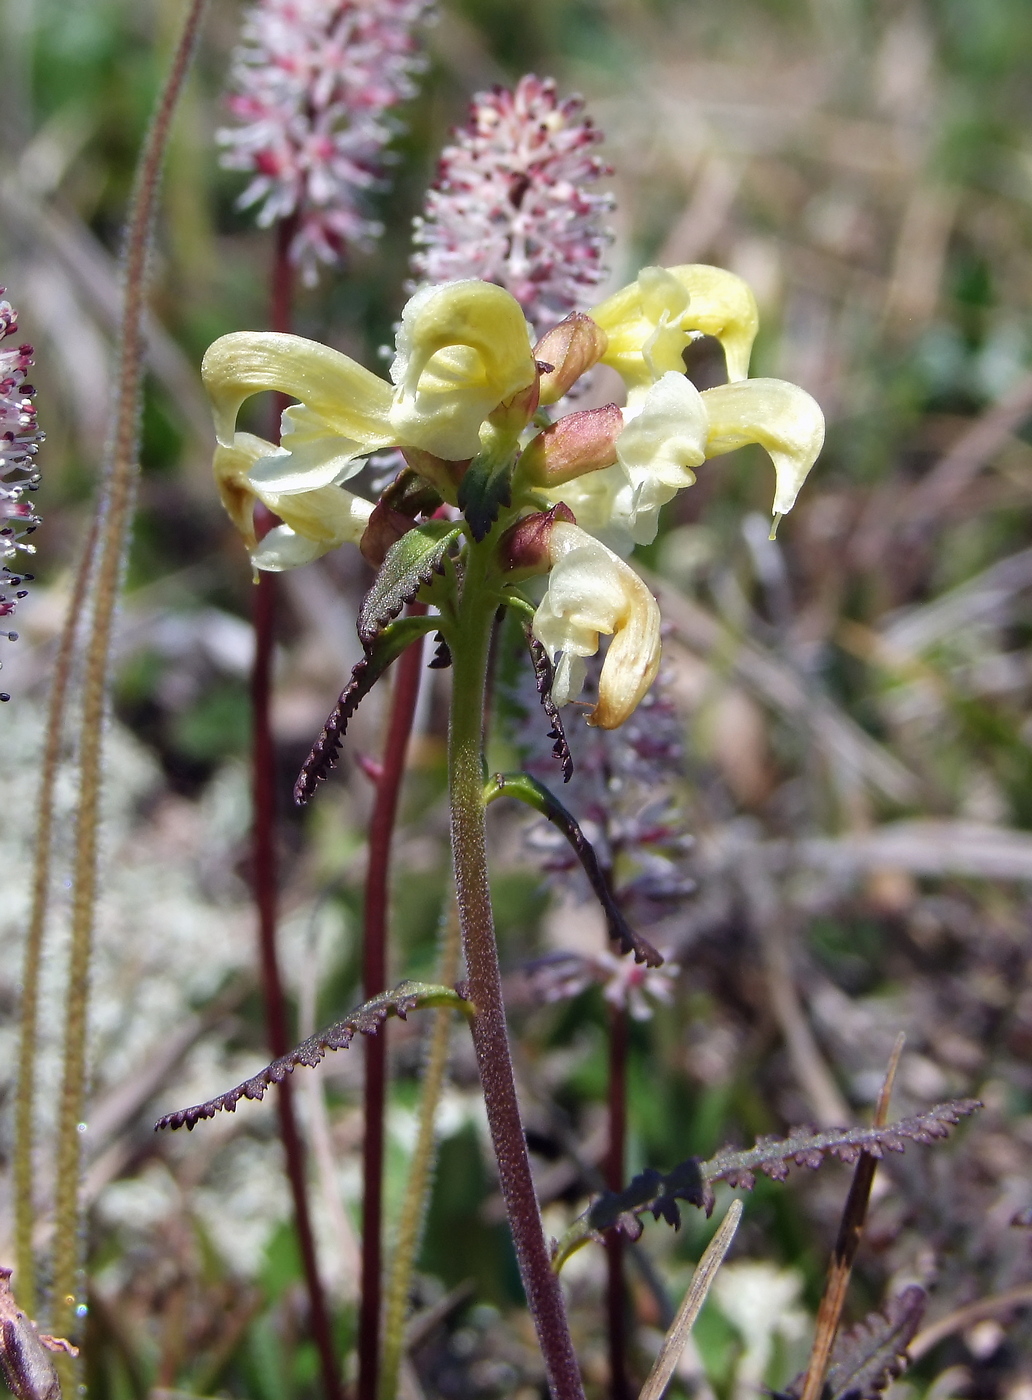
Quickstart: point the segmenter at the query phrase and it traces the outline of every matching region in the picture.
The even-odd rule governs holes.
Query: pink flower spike
[[[611,195],[588,192],[587,187],[612,171],[591,149],[603,136],[584,115],[582,98],[557,99],[555,82],[527,74],[512,91],[500,88],[474,96],[467,123],[442,154],[435,183],[428,193],[424,216],[415,220],[413,271],[420,282],[429,284],[474,277],[501,285],[517,299],[538,334],[574,310],[586,308],[604,275],[603,256],[612,236],[603,220],[614,204]]]
[[[291,217],[298,224],[289,252],[306,285],[315,285],[320,264],[335,265],[350,249],[367,248],[382,233],[382,226],[368,215],[368,193],[384,187],[385,148],[400,126],[390,110],[416,93],[414,78],[426,65],[415,39],[415,27],[429,16],[432,0],[257,0],[246,13],[241,42],[233,56],[229,109],[238,124],[217,132],[224,167],[250,172],[253,177],[238,201],[241,207],[258,206],[257,222],[261,228]]]
[[[35,406],[31,402],[36,390],[24,380],[32,361],[32,345],[25,344],[4,348],[2,342],[18,333],[17,313],[3,297],[4,288],[0,287],[0,619],[11,616],[26,590],[21,586],[33,576],[8,568],[9,562],[21,554],[34,554],[34,547],[25,541],[40,522],[26,496],[37,489],[40,478],[34,459],[45,436],[37,426]],[[17,633],[0,632],[13,641]]]

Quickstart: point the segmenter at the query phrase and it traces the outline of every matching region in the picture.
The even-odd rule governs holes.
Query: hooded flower
[[[628,718],[652,683],[660,662],[660,613],[654,597],[633,569],[592,535],[577,526],[558,520],[551,527],[547,548],[551,566],[546,593],[534,616],[533,632],[556,663],[551,696],[560,707],[580,692],[586,675],[586,658],[598,652],[600,634],[612,635],[600,676],[598,701],[588,717],[590,723],[606,729],[616,728]]]
[[[706,334],[719,340],[725,353],[729,381],[746,378],[751,350],[758,328],[758,312],[752,291],[742,279],[725,270],[702,264],[690,264],[670,268],[644,267],[635,281],[599,304],[589,313],[607,335],[609,344],[603,360],[621,373],[631,392],[654,383],[666,372],[684,373],[683,353],[690,341]]]
[[[450,460],[468,459],[478,448],[481,424],[492,411],[534,382],[536,372],[526,324],[516,302],[500,288],[473,280],[424,289],[410,300],[403,313],[391,375],[395,388],[338,351],[300,337],[277,333],[237,333],[223,336],[210,347],[202,363],[202,376],[213,405],[218,443],[232,447],[237,415],[246,398],[263,391],[282,392],[302,400],[283,414],[282,449],[255,464],[254,476],[268,491],[297,492],[344,481],[360,470],[359,458],[390,446],[417,448]]]
[[[232,446],[217,446],[213,466],[219,497],[247,545],[254,568],[277,572],[310,562],[342,544],[359,542],[374,509],[371,503],[335,485],[318,486],[298,492],[286,493],[268,490],[250,474],[257,461],[274,462],[283,451],[260,437],[236,432]],[[253,511],[259,501],[281,521],[259,541],[256,534]]]
[[[398,446],[415,447],[449,460],[469,459],[478,450],[480,426],[491,412],[534,382],[537,372],[531,351],[527,324],[516,300],[501,288],[480,281],[465,281],[422,289],[411,298],[403,313],[390,375],[397,387],[389,416]]]

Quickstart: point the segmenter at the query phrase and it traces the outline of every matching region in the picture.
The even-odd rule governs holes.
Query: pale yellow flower
[[[213,464],[216,483],[223,504],[244,539],[254,567],[269,571],[280,571],[310,562],[346,542],[359,542],[373,509],[372,504],[338,486],[330,485],[286,493],[270,491],[254,480],[253,469],[258,462],[276,462],[278,449],[263,439],[246,433],[236,433],[232,446],[217,446]],[[253,517],[256,500],[261,502],[284,522],[271,529],[259,542],[256,536]]]
[[[233,448],[238,411],[248,397],[266,390],[287,394],[301,401],[282,415],[282,447],[254,463],[253,478],[264,490],[287,494],[339,484],[359,471],[362,457],[389,447],[413,447],[453,461],[475,455],[483,422],[496,409],[533,383],[536,373],[527,326],[517,301],[502,289],[486,283],[467,281],[423,289],[411,299],[404,310],[391,372],[394,387],[338,351],[290,334],[242,332],[223,336],[210,347],[202,362],[202,377],[213,405],[217,439],[222,448]]]
[[[699,393],[685,375],[669,371],[638,397],[637,407],[624,410],[625,426],[615,440],[618,463],[601,471],[589,471],[548,492],[548,499],[567,503],[582,526],[601,538],[618,553],[626,556],[635,544],[650,544],[657,536],[660,508],[696,479],[694,469],[705,460],[753,443],[766,449],[775,466],[776,488],[773,510],[776,519],[790,510],[823,445],[825,428],[822,411],[810,395],[794,384],[774,379],[750,379],[724,385]]]
[[[551,696],[557,705],[565,705],[581,691],[586,675],[586,658],[597,653],[601,634],[612,635],[600,676],[598,702],[588,717],[589,723],[610,730],[627,720],[654,680],[661,659],[660,616],[655,598],[632,568],[593,536],[577,526],[557,520],[549,532],[548,553],[551,566],[546,593],[535,614],[532,631],[556,663]]]
[[[776,484],[773,512],[777,518],[791,511],[800,489],[822,448],[825,435],[825,421],[820,407],[808,393],[790,382],[761,378],[717,386],[701,394],[709,425],[705,456],[713,457],[751,443],[759,444],[769,453],[775,468]]]
[[[470,458],[478,451],[481,424],[494,410],[534,382],[536,374],[528,326],[517,301],[502,288],[476,280],[423,288],[412,297],[404,309],[397,339],[397,352],[390,371],[396,389],[389,416],[397,445],[417,447],[451,461]]]
[[[743,379],[747,374],[751,350],[758,328],[758,312],[752,291],[742,279],[722,269],[703,264],[688,264],[670,268],[646,267],[635,280],[589,312],[607,336],[608,344],[602,360],[620,373],[629,387],[631,400],[636,392],[658,381],[666,372],[684,373],[683,353],[692,339],[701,334],[715,336],[723,345],[729,380]]]

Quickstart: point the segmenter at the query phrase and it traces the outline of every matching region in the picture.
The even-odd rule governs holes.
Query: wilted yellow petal
[[[775,466],[776,488],[773,510],[776,515],[784,515],[792,508],[801,487],[823,446],[825,431],[824,415],[814,399],[800,387],[785,381],[760,378],[723,385],[704,391],[701,395],[709,422],[706,456],[711,458],[751,443],[759,444],[768,452]]]
[[[250,551],[257,545],[253,520],[254,505],[258,495],[249,479],[249,473],[255,462],[276,451],[274,445],[259,437],[250,434],[236,433],[231,446],[217,445],[213,461],[213,471],[218,492],[223,505]]]
[[[217,440],[224,446],[231,446],[239,407],[248,397],[263,391],[277,391],[299,399],[324,422],[326,432],[361,444],[366,452],[393,445],[395,440],[388,420],[393,396],[388,384],[340,352],[301,337],[286,334],[241,332],[222,336],[208,348],[201,365],[202,378],[213,405]]]
[[[759,326],[758,308],[752,290],[743,279],[725,269],[703,264],[678,265],[668,270],[688,292],[689,302],[684,321],[685,329],[702,332],[719,340],[724,350],[729,381],[737,381],[747,377],[751,351]]]

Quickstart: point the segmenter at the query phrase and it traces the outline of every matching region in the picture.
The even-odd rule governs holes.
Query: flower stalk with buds
[[[429,0],[349,0],[333,5],[321,0],[256,0],[245,17],[242,41],[234,55],[230,111],[237,123],[218,132],[224,167],[248,172],[253,177],[238,200],[242,208],[258,206],[258,224],[265,229],[283,221],[291,221],[290,257],[308,286],[316,283],[320,266],[334,266],[349,249],[367,247],[382,233],[382,226],[368,214],[368,194],[384,187],[385,148],[399,127],[391,111],[415,93],[414,76],[426,65],[415,40],[416,28],[429,14]]]
[[[590,315],[575,315],[532,345],[521,304],[500,286],[469,280],[422,288],[404,309],[389,384],[338,353],[291,335],[240,334],[223,337],[207,353],[202,370],[215,413],[219,488],[258,569],[286,569],[349,539],[383,562],[360,612],[358,627],[365,653],[298,782],[295,795],[304,802],[332,765],[349,716],[377,679],[413,640],[434,629],[453,668],[449,761],[455,887],[467,966],[472,1030],[516,1252],[555,1396],[570,1400],[583,1392],[534,1196],[509,1055],[488,883],[484,816],[487,803],[503,793],[567,815],[538,783],[484,782],[484,718],[491,636],[498,608],[514,608],[527,618],[552,684],[542,683],[551,715],[580,692],[587,660],[610,637],[589,722],[605,730],[625,724],[649,690],[660,663],[660,617],[656,601],[622,554],[635,538],[653,538],[659,509],[713,456],[746,442],[763,444],[775,462],[777,511],[789,509],[824,440],[818,405],[794,385],[745,378],[756,321],[755,303],[745,283],[715,268],[649,269]],[[628,405],[565,415],[552,424],[542,403],[554,403],[600,359],[614,366],[628,383]],[[247,397],[266,389],[299,399],[284,415],[281,447],[237,432],[236,415]],[[683,374],[683,351],[700,331],[721,339],[733,382],[700,395]],[[374,507],[346,490],[365,456],[388,447],[401,448],[409,464]],[[256,501],[273,501],[287,532],[266,548],[257,543],[250,515]],[[547,577],[536,607],[522,586],[535,573]],[[659,961],[653,950],[632,940],[628,945],[645,961]],[[413,601],[432,607],[435,613],[399,615]]]
[[[25,344],[4,348],[2,342],[18,333],[17,313],[3,296],[4,289],[0,286],[0,622],[14,614],[18,602],[27,595],[23,585],[32,578],[18,567],[12,568],[21,555],[34,553],[34,547],[25,540],[39,523],[39,518],[26,496],[35,491],[41,479],[34,459],[45,436],[37,425],[33,386],[25,381],[32,362],[33,346]],[[16,640],[16,632],[0,633]]]
[[[501,88],[475,95],[466,125],[454,133],[453,142],[442,153],[435,183],[428,194],[424,216],[416,220],[415,242],[419,248],[411,263],[420,286],[474,276],[506,288],[515,298],[537,332],[553,324],[565,314],[588,305],[605,272],[602,259],[611,237],[604,219],[613,207],[612,197],[586,188],[612,171],[591,150],[603,137],[584,113],[580,97],[558,100],[555,82],[527,74],[511,92]]]

